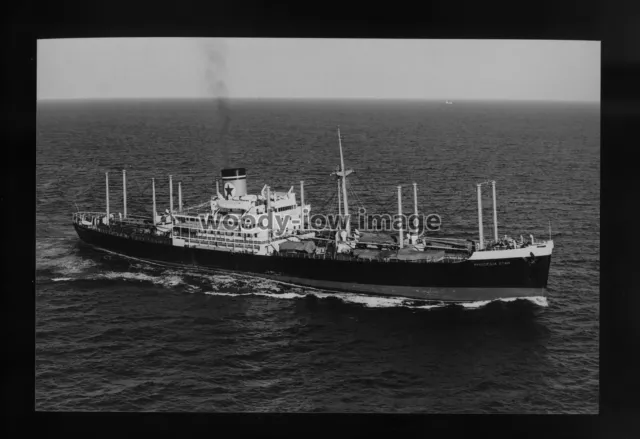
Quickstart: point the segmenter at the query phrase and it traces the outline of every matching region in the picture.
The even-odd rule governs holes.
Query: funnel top
[[[239,178],[246,177],[246,169],[244,168],[225,168],[227,169],[222,169],[221,173],[221,177],[224,178]]]

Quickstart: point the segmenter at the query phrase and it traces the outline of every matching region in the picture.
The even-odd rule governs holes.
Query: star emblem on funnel
[[[226,183],[224,188],[225,192],[225,196],[228,200],[228,198],[233,196],[235,191],[235,187],[230,183]]]

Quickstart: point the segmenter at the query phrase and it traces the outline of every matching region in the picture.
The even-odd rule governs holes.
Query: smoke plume
[[[218,135],[214,141],[222,154],[222,167],[228,167],[230,164],[230,146],[228,142],[227,135],[229,131],[231,122],[231,109],[229,104],[228,91],[226,83],[226,69],[225,62],[226,48],[222,41],[216,40],[208,40],[202,42],[202,48],[206,56],[205,77],[209,94],[215,99],[216,107],[216,113],[214,119],[214,123],[217,128]]]

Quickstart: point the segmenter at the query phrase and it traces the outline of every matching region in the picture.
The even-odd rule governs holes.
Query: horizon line
[[[484,98],[418,98],[396,97],[287,97],[215,97],[209,96],[205,97],[199,96],[158,96],[156,97],[72,97],[60,98],[54,97],[36,98],[36,102],[51,101],[120,101],[129,100],[150,101],[155,100],[159,101],[164,100],[215,100],[219,99],[234,100],[298,100],[318,101],[322,100],[343,101],[407,101],[430,102],[436,101],[443,102],[481,102],[495,101],[504,102],[552,102],[575,103],[601,103],[601,99],[595,100],[544,99],[546,98],[530,99]]]

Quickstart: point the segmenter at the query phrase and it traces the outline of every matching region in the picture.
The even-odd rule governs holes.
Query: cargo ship
[[[235,271],[290,284],[330,291],[400,297],[416,300],[442,302],[467,302],[508,299],[545,297],[554,241],[536,239],[530,234],[518,240],[498,234],[495,181],[477,183],[478,209],[478,240],[435,237],[428,225],[433,218],[419,219],[417,200],[417,184],[413,183],[413,214],[408,218],[402,212],[401,186],[398,186],[398,214],[391,217],[392,229],[380,231],[381,218],[354,222],[350,214],[346,180],[353,170],[345,170],[340,131],[338,127],[340,164],[332,175],[337,179],[338,221],[311,212],[311,204],[304,202],[304,181],[300,182],[299,201],[292,185],[288,191],[277,191],[265,184],[259,194],[247,194],[247,173],[245,168],[224,168],[215,183],[215,192],[201,204],[183,207],[181,183],[178,183],[178,207],[174,209],[173,182],[169,175],[169,207],[162,216],[156,209],[155,179],[152,179],[152,215],[127,215],[126,172],[122,171],[124,211],[114,214],[109,209],[109,174],[106,172],[106,212],[78,211],[72,214],[72,223],[80,239],[90,245],[122,255],[160,263],[172,267]],[[485,238],[483,229],[482,186],[491,187],[493,196],[493,238]]]

